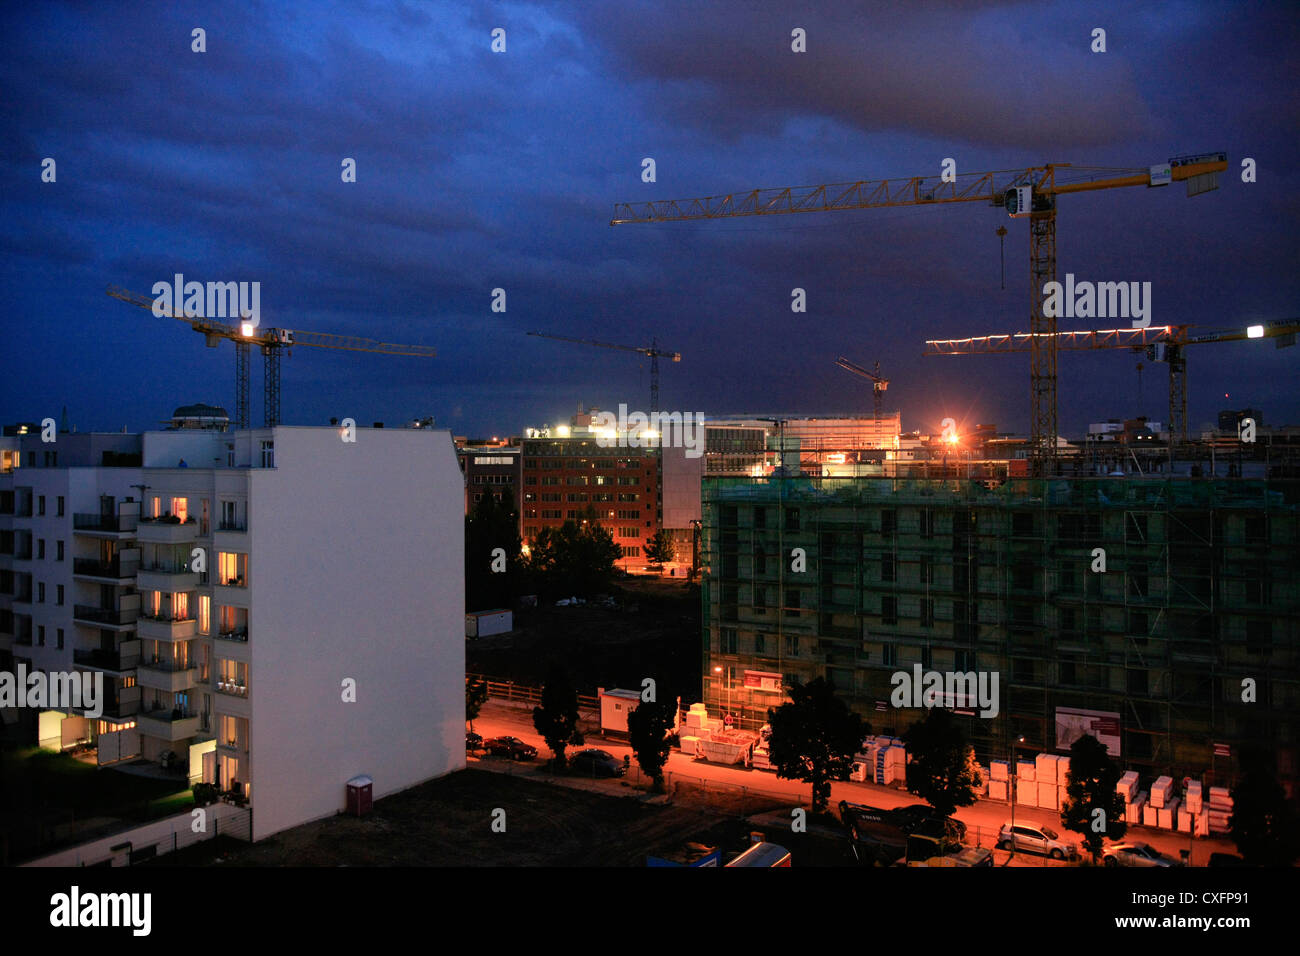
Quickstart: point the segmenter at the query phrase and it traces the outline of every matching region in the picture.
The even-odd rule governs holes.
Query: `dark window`
[[[893,596],[888,595],[882,597],[881,606],[881,611],[882,623],[886,625],[897,625],[897,599]]]
[[[881,534],[888,535],[894,534],[896,530],[896,511],[893,509],[882,509],[881,514]]]
[[[800,517],[799,510],[794,508],[787,508],[785,516],[785,531],[798,531],[800,528]]]

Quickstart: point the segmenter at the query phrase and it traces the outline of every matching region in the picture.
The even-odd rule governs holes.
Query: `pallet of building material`
[[[679,742],[682,753],[693,756],[697,753],[699,740],[698,736],[690,735],[679,735]]]
[[[989,795],[990,799],[1005,801],[1008,799],[1008,780],[990,780],[989,787]]]
[[[1201,837],[1208,836],[1210,832],[1209,818],[1209,814],[1204,811],[1195,815],[1194,832],[1194,836]]]
[[[1058,785],[1063,787],[1067,785],[1069,781],[1069,760],[1068,756],[1056,755],[1057,773],[1057,779]]]
[[[1058,784],[1056,754],[1038,754],[1035,760],[1035,778],[1037,782],[1042,783]]]
[[[1035,762],[1022,760],[1017,762],[1016,774],[1018,779],[1023,782],[1037,782]]]
[[[1175,828],[1175,824],[1179,801],[1177,797],[1170,797],[1163,807],[1158,808],[1158,827],[1162,829],[1171,830]]]
[[[1143,791],[1137,793],[1135,797],[1126,804],[1125,813],[1125,820],[1128,825],[1141,825],[1143,821],[1143,813],[1147,800],[1147,792]]]
[[[1126,802],[1131,802],[1138,791],[1139,776],[1137,771],[1128,771],[1122,775],[1116,786],[1117,792],[1123,796]]]
[[[1038,781],[1036,785],[1037,795],[1035,805],[1042,809],[1055,809],[1057,805],[1057,787],[1055,783],[1049,783]]]
[[[1209,787],[1209,802],[1212,806],[1231,807],[1232,801],[1230,789],[1221,787]]]
[[[1188,783],[1184,797],[1184,801],[1187,809],[1191,814],[1198,814],[1202,812],[1203,806],[1203,795],[1201,782],[1193,780]]]
[[[1164,808],[1171,798],[1173,785],[1172,777],[1167,776],[1160,776],[1152,785],[1150,792],[1150,803],[1158,809]]]
[[[855,761],[852,766],[850,773],[850,780],[856,782],[865,782],[867,778],[867,764],[862,761]]]
[[[1159,810],[1148,801],[1144,804],[1142,814],[1142,825],[1148,827],[1153,828],[1157,827]]]
[[[1179,832],[1191,834],[1193,825],[1194,815],[1185,806],[1181,806],[1178,810],[1177,814],[1176,827]]]
[[[1006,781],[1009,777],[1009,762],[1002,760],[995,760],[990,763],[990,772],[991,780],[996,781]]]

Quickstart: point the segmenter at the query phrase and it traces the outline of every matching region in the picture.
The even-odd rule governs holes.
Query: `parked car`
[[[495,756],[508,756],[516,760],[531,759],[537,756],[537,748],[513,736],[500,736],[483,741],[483,748],[489,753]]]
[[[1242,857],[1227,853],[1216,852],[1210,855],[1207,865],[1210,867],[1238,867],[1249,866]]]
[[[1049,856],[1055,859],[1078,858],[1078,844],[1068,843],[1061,839],[1058,833],[1049,827],[1024,824],[1011,824],[1009,820],[1000,830],[997,845],[1002,850],[1026,850]]]
[[[625,775],[624,763],[606,751],[594,748],[588,748],[573,754],[569,759],[569,768],[574,771],[594,776],[609,777],[615,777]]]
[[[908,832],[916,832],[924,835],[937,836],[941,825],[951,840],[962,843],[966,834],[966,824],[954,818],[947,818],[927,804],[917,804],[895,809],[892,814]]]
[[[467,753],[473,753],[483,749],[483,738],[477,733],[467,731],[465,736],[466,740],[466,749]]]
[[[1185,865],[1180,861],[1164,855],[1147,843],[1121,843],[1103,848],[1104,865],[1111,866],[1159,867],[1179,867]]]

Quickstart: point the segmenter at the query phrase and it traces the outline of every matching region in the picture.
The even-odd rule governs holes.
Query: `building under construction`
[[[782,682],[825,676],[878,733],[901,733],[924,712],[891,707],[891,675],[920,665],[926,670],[999,674],[999,716],[983,720],[959,704],[955,708],[982,760],[1040,751],[1059,751],[1058,727],[1080,711],[1097,715],[1114,739],[1106,742],[1123,766],[1152,774],[1195,775],[1216,783],[1231,782],[1242,746],[1264,745],[1277,753],[1279,775],[1294,794],[1300,706],[1300,481],[1156,477],[1025,479],[1001,482],[796,477],[704,479],[702,536],[705,702],[752,729],[765,721],[767,709],[783,703]]]

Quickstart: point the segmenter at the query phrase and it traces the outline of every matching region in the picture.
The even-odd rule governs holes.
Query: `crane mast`
[[[698,198],[616,203],[610,225],[791,214],[813,212],[981,202],[1005,208],[1010,216],[1030,219],[1031,340],[1031,435],[1032,465],[1035,476],[1050,475],[1056,471],[1058,423],[1057,397],[1056,318],[1044,313],[1044,286],[1056,277],[1056,196],[1133,186],[1158,187],[1185,180],[1189,197],[1217,188],[1217,175],[1227,169],[1226,153],[1212,153],[1171,158],[1168,163],[1147,167],[1089,167],[1060,163],[1009,170],[942,176],[928,176],[799,187],[764,189]]]

